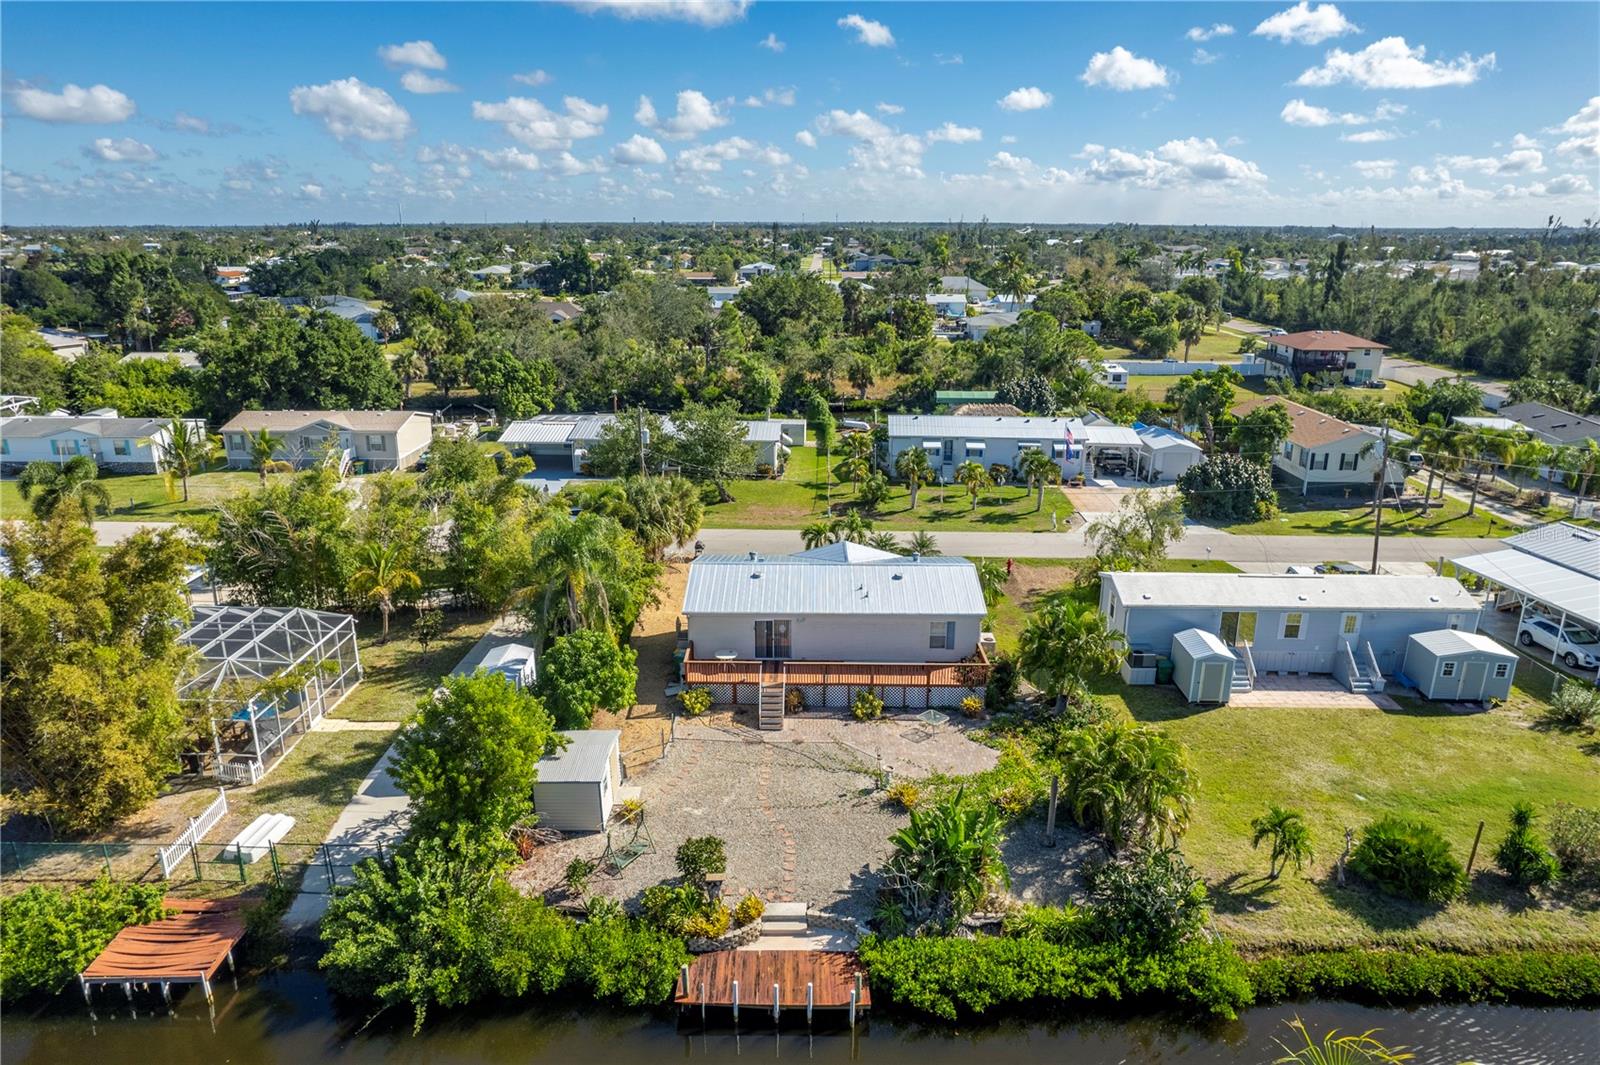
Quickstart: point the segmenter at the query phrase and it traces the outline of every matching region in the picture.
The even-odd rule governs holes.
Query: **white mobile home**
[[[171,437],[171,420],[158,418],[123,418],[110,411],[88,416],[43,415],[0,418],[0,472],[15,473],[32,460],[64,464],[77,456],[87,456],[109,471],[128,473],[158,473]],[[206,422],[198,419],[183,419],[192,431],[204,434]]]
[[[330,444],[344,463],[359,463],[369,470],[404,470],[414,465],[432,441],[432,419],[420,411],[344,411],[242,411],[222,427],[227,464],[232,468],[252,468],[253,462],[248,441],[264,429],[280,440],[274,458],[302,467],[316,460]]]
[[[549,471],[557,470],[583,473],[591,450],[607,427],[618,419],[611,413],[544,414],[508,423],[498,441],[514,454],[532,456],[538,469]],[[754,466],[769,466],[774,472],[783,470],[791,448],[805,444],[805,423],[803,419],[747,420],[745,440],[754,450]],[[670,435],[674,430],[671,418],[663,418],[663,431]]]
[[[539,825],[565,832],[595,832],[603,830],[610,816],[621,780],[620,753],[620,730],[573,730],[558,733],[569,741],[564,748],[542,758],[538,764],[533,799]]]
[[[998,463],[1015,468],[1026,450],[1042,450],[1060,464],[1064,477],[1083,471],[1084,446],[1088,430],[1082,420],[1075,418],[967,415],[889,415],[886,468],[892,470],[900,453],[911,448],[925,449],[936,474],[949,483],[957,467],[967,461],[975,461],[986,467]]]
[[[1103,572],[1100,609],[1109,629],[1124,634],[1131,652],[1167,652],[1176,634],[1194,627],[1219,636],[1223,645],[1239,656],[1239,672],[1248,682],[1263,673],[1329,673],[1355,691],[1381,690],[1384,677],[1400,667],[1411,634],[1443,629],[1477,631],[1479,605],[1455,579],[1412,576],[1164,573]]]

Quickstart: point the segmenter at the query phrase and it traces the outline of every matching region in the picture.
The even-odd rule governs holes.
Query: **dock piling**
[[[680,964],[680,990],[683,995],[687,995],[689,990],[688,978],[689,968],[688,963]]]
[[[701,981],[700,986],[700,993],[701,1017],[703,1024],[707,1016],[707,987],[705,981]]]
[[[853,988],[850,994],[848,1011],[848,1016],[849,1024],[852,1030],[855,1028],[856,1020],[858,997],[858,992]]]
[[[814,1001],[814,984],[808,981],[806,987],[806,1019],[808,1027],[811,1025],[813,1017]]]
[[[780,1018],[780,983],[774,982],[772,986],[773,997],[772,1008],[772,1015],[775,1022],[778,1022]]]
[[[735,1023],[737,1023],[739,1010],[739,983],[736,979],[731,982],[731,998],[732,1016]]]

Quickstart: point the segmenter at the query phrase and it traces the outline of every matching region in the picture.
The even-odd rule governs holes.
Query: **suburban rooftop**
[[[1243,401],[1232,408],[1234,416],[1241,416],[1265,405],[1280,405],[1291,415],[1292,428],[1288,439],[1295,444],[1307,448],[1314,448],[1341,441],[1375,437],[1370,431],[1281,396],[1262,396]]]
[[[1431,576],[1242,574],[1102,572],[1102,580],[1127,607],[1197,607],[1292,609],[1392,610],[1457,608],[1465,612],[1476,612],[1479,606],[1456,579]]]
[[[973,563],[966,558],[904,556],[855,544],[841,543],[790,555],[707,555],[691,563],[682,610],[683,614],[861,615],[983,616],[987,611]]]

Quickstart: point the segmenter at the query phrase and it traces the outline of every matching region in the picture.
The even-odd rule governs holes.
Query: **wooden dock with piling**
[[[851,1026],[871,1007],[871,996],[860,961],[853,952],[786,950],[728,950],[703,954],[681,969],[673,1000],[684,1016],[698,1011],[702,1019],[712,1010],[731,1010],[734,1021],[767,1017],[780,1022],[785,1014],[804,1013],[808,1024],[816,1011],[827,1011],[835,1021],[842,1010]]]
[[[233,950],[245,933],[245,924],[238,900],[166,899],[163,906],[176,912],[152,923],[122,928],[101,953],[77,978],[86,1001],[93,1005],[92,990],[98,986],[120,986],[131,1003],[135,987],[158,986],[165,1000],[170,1001],[173,984],[199,984],[209,1004],[213,1000],[212,983],[223,963],[233,966]]]

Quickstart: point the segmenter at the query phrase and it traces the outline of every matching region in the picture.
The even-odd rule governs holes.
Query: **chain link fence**
[[[0,887],[10,893],[34,884],[57,886],[88,883],[103,877],[121,881],[146,883],[165,882],[175,894],[217,894],[259,885],[294,887],[316,893],[328,893],[354,883],[354,869],[362,860],[387,858],[388,850],[383,843],[353,845],[287,840],[246,849],[216,844],[194,844],[172,864],[168,875],[162,873],[161,852],[168,846],[156,842],[96,843],[14,842],[0,842]]]

